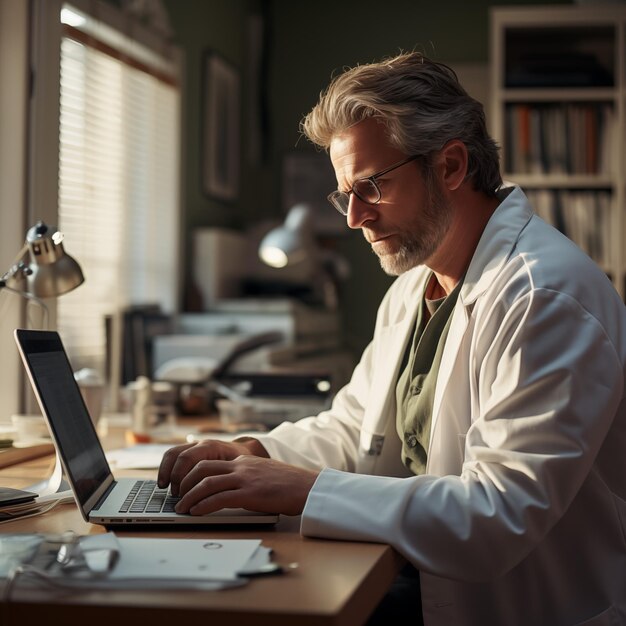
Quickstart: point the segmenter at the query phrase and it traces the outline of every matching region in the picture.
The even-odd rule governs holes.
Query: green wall
[[[299,121],[312,107],[331,76],[345,67],[392,55],[401,50],[418,49],[443,62],[488,62],[489,36],[488,9],[496,3],[485,0],[445,0],[438,2],[402,0],[343,2],[336,0],[317,0],[313,2],[288,0],[165,0],[177,39],[186,56],[184,121],[185,147],[185,223],[188,234],[194,227],[211,225],[237,228],[269,216],[280,216],[280,173],[283,155],[288,151],[313,149],[298,134]],[[263,164],[252,166],[242,157],[241,195],[237,202],[227,205],[202,195],[200,179],[200,85],[202,52],[207,48],[215,49],[241,69],[244,108],[247,101],[247,19],[250,14],[263,14],[268,30],[268,59],[267,100],[269,107],[269,155]],[[352,264],[352,278],[341,287],[341,309],[347,345],[358,354],[366,345],[371,335],[377,306],[392,280],[383,273],[363,236],[346,228],[346,234],[336,238],[336,247]],[[526,4],[547,4],[543,2],[498,2],[499,5]],[[570,4],[570,0],[561,0],[550,4]]]

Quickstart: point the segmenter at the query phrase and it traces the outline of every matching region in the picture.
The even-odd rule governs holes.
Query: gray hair
[[[449,141],[455,139],[462,141],[468,150],[468,169],[466,178],[471,180],[475,189],[492,196],[502,183],[499,167],[498,146],[488,134],[482,105],[470,96],[460,84],[454,71],[443,63],[433,61],[418,52],[410,52],[376,63],[356,66],[335,77],[326,90],[321,93],[319,102],[301,122],[301,131],[312,142],[327,150],[334,137],[367,118],[374,117],[386,124],[390,144],[407,154],[422,156],[422,166],[429,169],[431,157]]]

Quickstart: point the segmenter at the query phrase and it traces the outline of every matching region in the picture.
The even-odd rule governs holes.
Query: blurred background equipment
[[[303,280],[310,282],[314,301],[329,309],[335,310],[338,305],[338,283],[349,276],[348,262],[339,255],[323,248],[318,242],[315,236],[312,207],[306,203],[298,203],[290,209],[283,223],[269,231],[262,239],[258,250],[259,258],[268,266],[279,269],[296,266],[302,267]]]

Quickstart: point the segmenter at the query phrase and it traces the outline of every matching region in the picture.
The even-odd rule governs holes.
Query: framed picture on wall
[[[233,201],[237,198],[239,190],[240,132],[240,78],[236,68],[214,51],[206,51],[203,57],[202,106],[203,131],[202,136],[202,181],[203,191],[210,196],[225,201]]]

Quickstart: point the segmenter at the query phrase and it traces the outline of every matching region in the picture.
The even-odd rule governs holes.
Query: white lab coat
[[[390,543],[420,570],[424,619],[427,626],[553,626],[626,624],[626,404],[623,397],[626,356],[626,309],[602,272],[568,240],[535,216],[524,194],[516,187],[491,217],[469,267],[453,315],[436,386],[426,475],[410,476],[400,461],[400,441],[395,429],[395,384],[429,270],[419,266],[396,279],[380,306],[374,335],[348,385],[338,393],[331,409],[320,416],[282,425],[261,440],[272,457],[307,467],[323,468],[309,496],[302,518],[301,532],[311,536]]]

